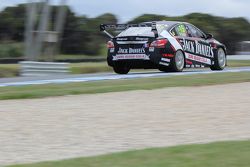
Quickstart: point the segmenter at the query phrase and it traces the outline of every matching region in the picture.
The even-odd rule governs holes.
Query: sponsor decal
[[[148,38],[146,38],[136,37],[136,40],[141,41],[148,41]]]
[[[162,54],[163,57],[167,57],[171,58],[175,56],[172,54]]]
[[[121,41],[125,41],[129,39],[127,38],[117,38],[116,40]]]
[[[134,59],[140,59],[149,60],[149,56],[148,56],[144,54],[118,54],[115,56],[113,56],[113,60],[119,60]]]
[[[148,42],[147,44],[146,42],[143,47],[146,48],[150,47],[149,46]]]
[[[154,47],[150,47],[149,50],[149,52],[154,52],[155,47],[154,49]]]
[[[195,45],[194,41],[190,41],[183,39],[183,47],[184,51],[186,51],[190,52],[195,53]]]
[[[186,63],[190,65],[194,64],[191,62],[192,61],[186,60]]]
[[[116,48],[111,48],[110,51],[112,53],[114,53],[115,49]]]
[[[192,60],[202,63],[206,64],[211,65],[211,60],[207,58],[199,56],[194,55],[189,53],[185,53],[186,58]]]
[[[169,63],[161,62],[159,62],[160,65],[169,66]]]
[[[190,68],[192,66],[187,64],[186,67],[186,68]]]
[[[135,48],[137,49],[131,48],[126,49],[120,48],[119,49],[117,52],[119,54],[130,54],[141,53],[145,53],[145,48]]]
[[[210,57],[214,57],[213,48],[210,46],[202,44],[197,41],[195,41],[196,45],[196,54],[204,55],[205,56]]]
[[[199,41],[195,41],[187,40],[183,38],[182,40],[181,40],[184,51],[190,52],[195,54],[202,55],[208,57],[214,57],[213,47],[209,46],[211,45],[207,45],[197,42]]]
[[[170,59],[165,58],[161,58],[161,61],[170,62]]]

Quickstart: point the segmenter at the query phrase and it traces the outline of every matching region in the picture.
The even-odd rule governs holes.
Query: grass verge
[[[250,60],[228,60],[227,63],[228,67],[239,67],[250,66]]]
[[[9,77],[13,77],[18,76],[19,72],[19,65],[17,64],[1,64],[0,67],[0,78]]]
[[[190,86],[197,86],[208,85],[223,84],[245,82],[250,82],[250,73],[246,72],[242,72],[240,73],[221,73],[201,75],[177,76],[168,77],[160,78],[149,78],[126,80],[112,80],[106,81],[88,82],[78,83],[58,84],[36,85],[29,86],[11,87],[4,87],[0,88],[0,100],[13,99],[39,98],[53,96],[73,95],[80,94],[92,94],[96,93],[117,92],[133,90],[149,90],[153,89],[169,87]]]
[[[191,145],[180,146],[165,148],[157,148],[125,152],[93,157],[71,159],[67,160],[50,162],[45,162],[33,164],[25,165],[15,165],[11,167],[84,167],[149,167],[249,167],[250,161],[250,141],[240,141],[238,142],[220,142],[207,144]]]

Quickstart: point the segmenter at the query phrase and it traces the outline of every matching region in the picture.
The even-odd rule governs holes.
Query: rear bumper
[[[124,59],[114,60],[112,59],[114,58],[109,56],[107,59],[108,65],[112,67],[115,67],[113,66],[118,65],[122,63],[122,64],[126,64],[129,68],[134,69],[157,69],[158,67],[159,66],[154,63],[149,59]]]
[[[130,54],[132,55],[126,54],[117,54],[111,53],[109,52],[107,60],[109,66],[114,67],[112,66],[118,65],[121,63],[125,63],[132,69],[156,69],[160,67],[158,66],[169,66],[173,58],[174,54],[173,52],[169,52],[169,50],[164,49],[160,48],[156,48],[152,50],[149,49],[149,54],[145,55],[141,54]]]
[[[163,53],[161,52],[163,51],[158,49],[151,53],[150,57],[150,61],[158,66],[170,66],[171,63],[174,55],[171,53]]]

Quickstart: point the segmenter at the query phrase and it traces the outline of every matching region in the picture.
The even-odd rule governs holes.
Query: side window
[[[177,32],[176,31],[176,27],[172,29],[170,33],[174,36],[178,36]]]
[[[186,24],[186,28],[189,36],[191,37],[200,38],[204,38],[204,34],[199,30],[193,26],[188,24],[187,26]]]
[[[184,24],[180,24],[176,26],[171,30],[171,34],[174,36],[181,36],[186,37],[187,36],[187,32],[186,28]]]

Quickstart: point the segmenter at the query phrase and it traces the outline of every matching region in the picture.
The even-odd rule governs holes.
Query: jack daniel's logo
[[[202,55],[209,57],[214,57],[214,55],[213,48],[210,46],[202,44],[197,41],[191,41],[183,39],[183,48],[184,50],[195,54]]]
[[[137,54],[140,53],[138,54],[142,53],[140,54],[146,53],[144,48],[137,48],[135,49],[131,48],[125,49],[119,48],[118,52],[116,53],[121,54]]]

